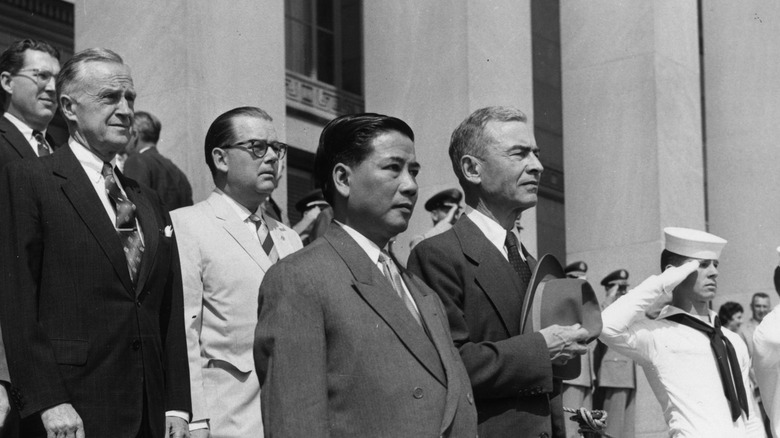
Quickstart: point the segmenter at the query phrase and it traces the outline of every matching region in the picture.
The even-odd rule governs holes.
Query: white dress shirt
[[[478,228],[485,236],[501,253],[508,262],[508,253],[505,244],[507,232],[502,226],[492,219],[480,212],[467,205],[465,208],[465,214]],[[522,259],[527,262],[525,255],[519,245],[518,251]],[[518,239],[518,246],[521,240]]]
[[[686,312],[671,305],[664,307],[656,320],[645,319],[645,312],[664,292],[663,287],[657,276],[652,276],[602,311],[603,328],[600,339],[611,348],[636,361],[642,366],[652,389],[662,408],[669,430],[669,437],[741,438],[746,436],[744,413],[736,422],[732,422],[728,401],[725,396],[716,362],[707,334],[667,319],[671,315]],[[735,347],[745,388],[749,388],[748,372],[751,365],[747,349],[739,336],[724,329],[723,333]],[[716,316],[715,312],[710,312],[710,320]],[[712,325],[709,320],[700,318],[706,323]],[[751,411],[750,416],[759,414]]]
[[[25,124],[25,123],[13,115],[8,112],[4,112],[4,117],[12,123],[21,133],[27,141],[32,149],[36,156],[38,156],[38,142],[33,135],[33,129]],[[42,133],[45,139],[46,134],[46,130],[43,130]]]
[[[218,188],[213,190],[226,201],[236,213],[237,217],[244,223],[246,227],[251,233],[255,240],[259,242],[259,237],[257,233],[257,225],[250,218],[253,214],[262,218],[262,206],[258,207],[257,212],[251,212],[244,206]],[[266,221],[264,217],[262,221]]]
[[[765,410],[769,416],[774,436],[780,437],[780,304],[767,314],[753,334],[754,368]]]

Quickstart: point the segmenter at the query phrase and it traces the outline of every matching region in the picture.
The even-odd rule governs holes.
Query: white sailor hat
[[[710,260],[716,260],[720,258],[721,251],[728,241],[712,234],[703,231],[685,228],[671,227],[664,228],[665,240],[665,249],[673,253],[692,258]]]

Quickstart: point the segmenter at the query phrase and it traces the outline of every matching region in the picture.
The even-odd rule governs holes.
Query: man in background
[[[422,235],[414,237],[410,242],[410,248],[413,248],[416,244],[425,239],[442,233],[450,229],[460,216],[462,210],[460,204],[462,197],[462,193],[456,189],[448,189],[438,193],[433,196],[425,203],[424,207],[426,211],[430,212],[434,227],[429,230]]]
[[[135,143],[129,152],[124,164],[124,174],[130,178],[153,189],[158,195],[164,206],[170,211],[193,204],[191,186],[185,174],[169,159],[160,154],[157,148],[161,130],[161,124],[158,118],[147,112],[135,112],[134,125]]]

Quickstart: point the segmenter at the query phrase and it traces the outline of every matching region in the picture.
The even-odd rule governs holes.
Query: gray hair
[[[61,70],[57,77],[56,83],[57,101],[59,102],[62,94],[71,93],[74,87],[78,83],[81,78],[83,65],[89,62],[102,62],[124,64],[123,59],[116,53],[108,49],[100,48],[90,48],[77,53],[63,65]]]

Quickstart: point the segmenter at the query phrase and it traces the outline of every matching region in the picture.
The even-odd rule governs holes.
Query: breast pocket
[[[51,339],[51,341],[56,363],[67,365],[82,366],[86,364],[88,353],[88,349],[89,343],[85,340],[61,339]]]

